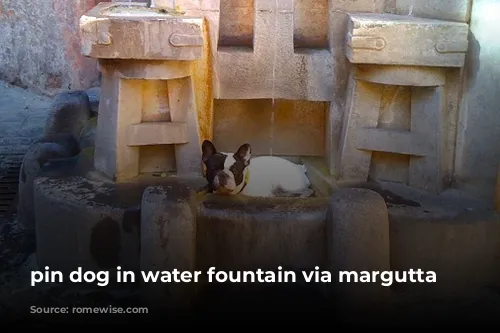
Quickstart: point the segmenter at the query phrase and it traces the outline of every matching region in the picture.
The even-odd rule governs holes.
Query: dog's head
[[[202,160],[206,167],[206,178],[208,182],[209,188],[212,192],[223,194],[239,194],[246,184],[246,179],[251,156],[251,148],[250,144],[244,144],[234,153],[228,153],[218,152],[212,141],[205,140],[202,145]]]

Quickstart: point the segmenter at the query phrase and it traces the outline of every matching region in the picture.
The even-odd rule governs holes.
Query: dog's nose
[[[223,187],[227,185],[229,180],[229,175],[228,175],[224,172],[219,172],[216,177],[217,181],[218,188],[219,187]]]

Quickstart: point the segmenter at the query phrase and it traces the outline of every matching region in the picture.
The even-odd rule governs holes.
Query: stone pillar
[[[364,271],[370,272],[377,271],[390,271],[390,252],[389,225],[387,208],[383,198],[374,191],[363,189],[345,188],[337,191],[330,200],[326,229],[328,263],[334,278],[339,282],[339,271],[355,272],[359,274]],[[348,276],[344,276],[344,283],[336,283],[334,292],[341,300],[341,304],[348,306],[369,306],[375,304],[379,305],[386,301],[390,291],[389,287],[381,285],[380,280],[373,283],[355,283],[351,274],[350,283],[346,280]]]
[[[195,208],[195,193],[184,185],[174,181],[172,186],[153,186],[146,189],[143,195],[141,209],[141,271],[170,271],[174,270],[194,272],[195,268],[196,227]],[[150,305],[155,309],[160,310],[164,308],[179,309],[189,306],[193,298],[196,285],[195,283],[163,283],[159,281],[155,283],[144,283],[141,288],[144,302]]]
[[[102,72],[102,86],[100,107],[96,135],[95,168],[119,182],[134,178],[144,172],[150,172],[151,165],[160,165],[160,172],[177,171],[178,175],[201,175],[199,124],[196,109],[196,101],[192,76],[195,61],[202,58],[203,40],[203,18],[177,16],[161,13],[151,16],[141,14],[117,17],[108,14],[113,7],[124,6],[123,10],[127,11],[128,6],[108,2],[100,4],[83,16],[80,21],[83,55],[98,59]]]
[[[346,56],[354,66],[350,76],[347,98],[347,107],[340,144],[339,169],[339,177],[341,181],[363,182],[367,180],[374,160],[371,153],[382,153],[408,157],[409,161],[404,183],[433,192],[441,192],[444,181],[443,161],[446,157],[443,153],[443,143],[446,139],[445,126],[443,119],[446,108],[446,68],[459,68],[463,66],[467,49],[468,27],[467,23],[440,21],[406,16],[401,21],[401,16],[385,14],[351,14],[349,18],[349,22],[346,47]],[[403,125],[396,127],[395,122],[388,124],[382,122],[381,115],[385,105],[387,113],[395,102],[396,94],[392,101],[385,101],[383,93],[387,86],[391,86],[404,89],[410,88],[408,96],[408,129]],[[394,173],[384,176],[393,181],[400,181]]]
[[[168,81],[168,90],[171,114],[171,122],[178,124],[186,124],[185,141],[180,144],[175,145],[175,151],[177,175],[184,175],[201,174],[200,154],[201,148],[199,144],[200,140],[199,127],[198,119],[196,109],[193,80],[192,76],[182,78]]]
[[[169,151],[164,145],[174,145],[177,174],[201,174],[199,129],[191,75],[192,69],[189,62],[173,61],[166,62],[152,61],[110,61],[100,60],[103,75],[100,112],[97,125],[95,163],[96,168],[117,181],[127,180],[136,177],[141,171],[140,159],[143,147],[159,147],[154,151],[173,162],[175,156],[169,156]],[[152,81],[143,82],[144,78]],[[162,163],[168,165],[168,161]]]
[[[256,100],[268,99],[323,102],[334,103],[333,74],[335,68],[329,46],[328,31],[332,28],[328,19],[328,1],[315,1],[314,6],[308,1],[281,0],[277,1],[261,0],[245,1],[220,1],[219,37],[214,65],[215,81],[214,98],[224,100]],[[281,128],[282,118],[293,119],[291,115],[281,116],[277,113],[272,146],[274,153],[284,149],[278,146],[293,147],[293,144],[279,144],[279,136],[284,135],[285,129]],[[318,138],[325,141],[325,145],[329,148],[333,129],[329,110],[325,116],[328,122],[324,137]],[[282,154],[286,155],[311,155],[317,153],[311,149],[305,153],[300,149],[293,149]],[[333,156],[325,156],[328,170],[333,168]],[[316,112],[300,114],[304,118],[315,118],[320,111]],[[262,126],[267,126],[271,120],[262,120]],[[326,148],[325,155],[329,155],[332,149]],[[270,149],[266,149],[260,153],[268,153]],[[266,127],[260,131],[272,130]]]

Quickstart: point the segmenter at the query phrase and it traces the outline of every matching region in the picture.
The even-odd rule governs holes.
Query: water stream
[[[176,9],[176,0],[172,0],[172,7],[175,12]],[[132,6],[133,0],[128,0],[128,8],[130,9]]]
[[[409,10],[408,16],[412,16],[413,12],[414,6],[415,5],[411,4]]]
[[[271,93],[272,107],[270,123],[270,156],[273,156],[274,137],[275,125],[275,88],[276,70],[277,54],[277,50],[278,18],[278,4],[279,0],[275,0],[275,24],[274,41],[274,45],[272,69],[272,89]]]

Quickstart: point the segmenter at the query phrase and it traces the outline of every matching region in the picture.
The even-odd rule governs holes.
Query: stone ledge
[[[105,2],[99,4],[80,18],[80,28],[82,39],[82,54],[94,58],[119,59],[178,60],[193,60],[201,58],[203,42],[202,32],[203,18],[198,18],[178,15],[162,14],[151,16],[140,14],[133,15],[133,9],[130,16],[112,16],[113,9],[123,4]],[[142,6],[147,10],[145,4],[139,4],[135,3],[133,7]]]
[[[466,23],[452,22],[389,14],[350,14],[349,19],[346,43],[346,55],[351,63],[418,66],[449,67],[460,67],[464,65],[465,57],[468,47],[468,36],[469,28]]]
[[[189,142],[187,123],[161,122],[147,122],[145,123],[131,125],[128,127],[127,138],[127,146],[134,146],[157,145],[178,144],[184,144]]]
[[[415,156],[426,156],[428,153],[425,148],[421,143],[425,141],[417,134],[406,131],[391,130],[374,128],[365,128],[358,131],[356,138],[356,148],[361,150],[385,152],[408,155]]]

